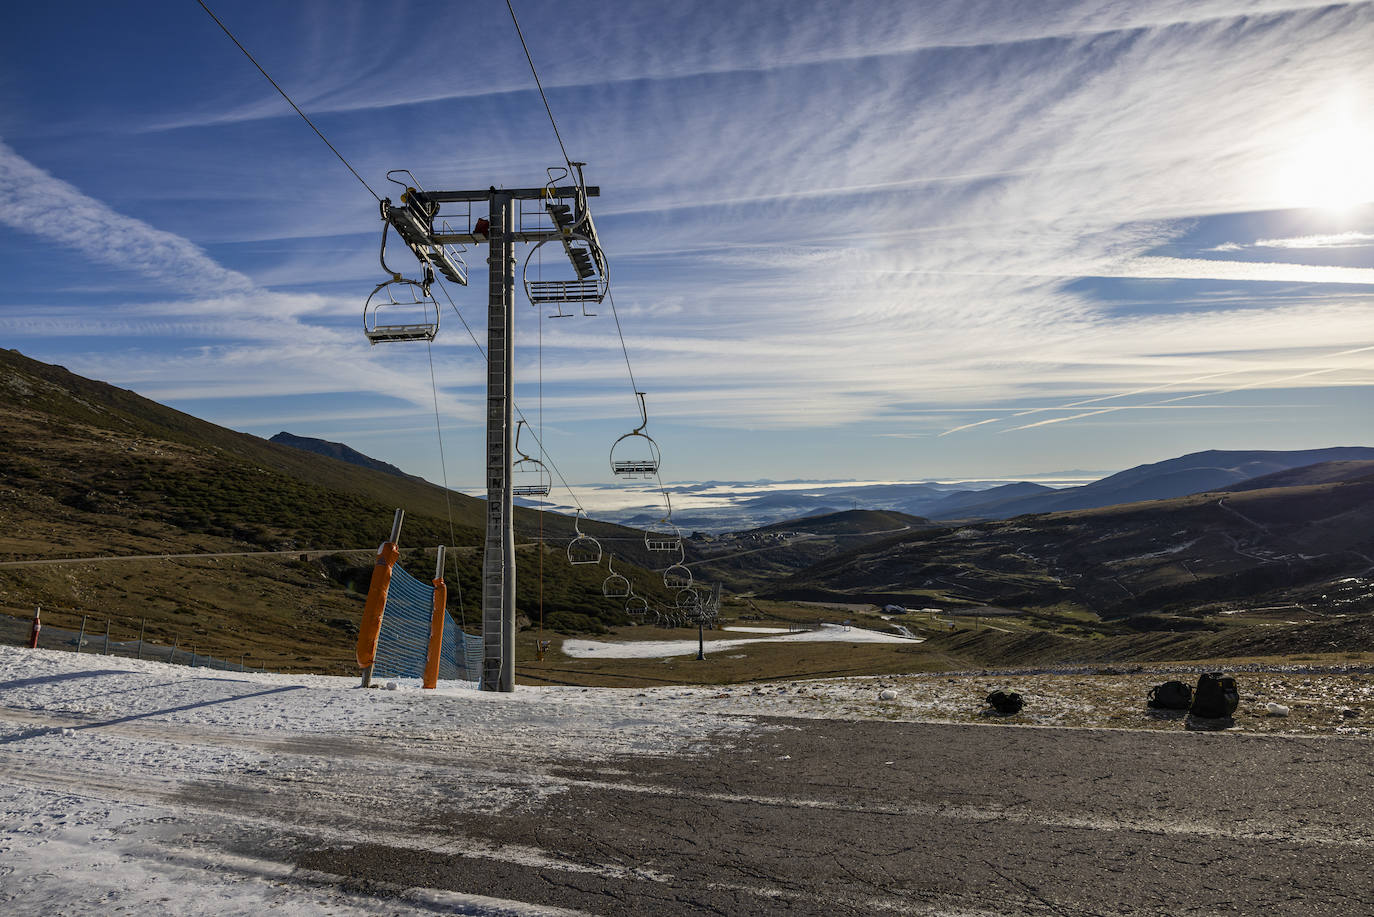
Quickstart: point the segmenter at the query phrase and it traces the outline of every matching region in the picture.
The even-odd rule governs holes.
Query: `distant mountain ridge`
[[[1344,446],[1302,450],[1209,450],[1137,466],[1071,487],[1053,487],[1030,481],[993,481],[890,483],[797,482],[797,488],[778,489],[778,482],[706,482],[674,485],[674,522],[685,530],[720,534],[783,525],[846,508],[899,512],[936,521],[1005,519],[1021,515],[1081,510],[1216,491],[1241,489],[1245,482],[1271,474],[1280,474],[1327,463],[1355,464],[1374,460],[1374,447]],[[656,507],[635,507],[603,514],[625,525],[646,525],[658,520],[661,510]],[[732,498],[713,505],[693,505],[693,492],[700,490],[707,496],[718,487],[735,491]],[[1299,481],[1322,483],[1322,479],[1296,477],[1260,486],[1291,486]],[[1356,472],[1347,468],[1326,473],[1336,475]]]
[[[1265,486],[998,520],[919,527],[833,553],[758,590],[763,597],[782,600],[909,605],[935,598],[937,604],[980,605],[1051,610],[1068,605],[1088,609],[1107,621],[1133,619],[1141,629],[1198,627],[1199,616],[1270,611],[1307,618],[1330,614],[1367,614],[1374,608],[1374,474],[1362,461],[1305,466],[1300,475],[1287,470],[1267,477],[1293,480],[1287,486]]]
[[[424,480],[417,476],[411,475],[393,465],[370,457],[342,443],[338,443],[315,438],[300,436],[283,431],[270,438],[269,442],[290,447],[344,461],[354,465],[414,480]]]
[[[1056,489],[1044,485],[1028,482],[1016,482],[978,491],[957,492],[937,501],[926,514],[931,518],[955,518],[972,510],[976,510],[981,514],[994,513],[1001,506],[1021,500],[1057,493]]]
[[[1374,461],[1374,447],[1331,447],[1318,449],[1285,451],[1265,450],[1232,451],[1210,450],[1130,468],[1089,484],[1032,494],[1016,499],[987,502],[977,498],[992,495],[1001,488],[974,494],[956,504],[958,509],[947,511],[934,510],[923,514],[936,519],[1004,519],[1019,515],[1084,510],[1137,502],[1166,499],[1233,488],[1249,480],[1322,463]]]

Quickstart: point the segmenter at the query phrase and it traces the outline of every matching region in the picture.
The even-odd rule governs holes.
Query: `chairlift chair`
[[[671,522],[671,501],[667,502],[665,515],[660,520],[645,527],[645,543],[646,549],[652,552],[676,552],[685,557],[681,533],[680,529]],[[665,502],[667,497],[665,492]]]
[[[601,303],[608,290],[608,274],[605,256],[600,246],[588,207],[582,170],[583,163],[569,163],[578,172],[572,201],[555,195],[559,180],[570,177],[570,168],[555,167],[548,170],[549,181],[545,187],[544,206],[558,236],[538,242],[527,254],[522,270],[522,280],[531,305],[555,304],[557,311],[550,318],[572,317],[575,313],[563,311],[563,304],[581,304],[583,316],[592,317],[596,314],[587,311],[587,303]],[[529,268],[541,248],[551,242],[559,242],[567,257],[574,276],[547,280],[539,276],[531,278]]]
[[[521,497],[546,496],[550,493],[551,485],[550,473],[544,463],[525,454],[519,447],[520,432],[526,422],[522,420],[517,422],[517,428],[514,447],[519,457],[511,465],[512,495]]]
[[[522,278],[529,302],[534,306],[553,304],[557,311],[549,314],[550,318],[574,317],[576,313],[563,311],[563,304],[580,304],[583,317],[595,317],[596,313],[587,311],[587,303],[601,303],[609,289],[604,255],[592,239],[579,233],[568,233],[560,238],[541,241],[531,248],[522,267]],[[544,279],[530,276],[530,264],[542,247],[554,241],[559,242],[564,248],[575,273],[575,278]]]
[[[679,589],[676,594],[675,601],[675,605],[678,610],[685,614],[695,613],[700,609],[701,605],[700,597],[696,590],[690,587]]]
[[[643,431],[647,425],[647,411],[644,392],[636,392],[640,404],[642,423],[629,433],[623,435],[614,442],[610,454],[611,467],[614,475],[627,478],[650,478],[657,475],[661,462],[660,451],[655,441]]]
[[[669,589],[678,589],[690,587],[693,583],[693,577],[690,569],[679,563],[670,566],[663,571],[663,578],[664,586]]]
[[[366,300],[364,311],[364,333],[372,345],[387,342],[433,341],[439,329],[439,306],[429,291],[428,284],[395,275],[377,285]]]
[[[608,569],[611,573],[603,582],[603,596],[610,598],[628,598],[633,595],[632,586],[627,578],[613,571],[613,557],[608,556]]]
[[[598,564],[602,555],[602,548],[599,542],[595,538],[580,531],[579,520],[585,514],[580,507],[574,519],[575,536],[567,547],[567,555],[570,564],[577,565]]]
[[[693,583],[693,576],[691,571],[685,564],[685,549],[679,541],[680,552],[678,560],[663,570],[662,574],[664,586],[669,589],[681,589],[691,587]]]
[[[701,617],[705,624],[712,624],[719,619],[719,604],[713,599],[708,599],[703,597],[701,604]]]
[[[635,617],[642,617],[646,616],[649,609],[648,601],[644,597],[636,595],[632,595],[627,599],[625,610],[628,615]]]

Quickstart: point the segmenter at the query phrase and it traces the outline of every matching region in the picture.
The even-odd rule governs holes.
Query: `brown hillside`
[[[75,626],[83,614],[135,622],[148,618],[151,638],[198,633],[202,651],[236,656],[257,649],[306,668],[348,657],[348,622],[357,620],[372,550],[387,535],[396,506],[408,511],[401,546],[452,545],[449,581],[461,585],[471,601],[478,595],[484,501],[454,493],[451,528],[443,488],[326,458],[218,427],[121,389],[0,349],[0,394],[11,407],[0,416],[0,611],[27,616],[39,602],[54,626]],[[572,528],[567,517],[543,514],[548,550],[542,557],[533,545],[522,551],[519,605],[535,618],[542,594],[544,611],[570,621],[625,622],[622,605],[599,594],[606,567],[571,567],[561,553]],[[640,532],[606,524],[584,522],[583,529],[604,538],[638,592],[670,603],[657,574],[635,567],[635,560],[648,560]],[[246,558],[152,559],[15,567],[18,562],[73,558],[250,552]],[[518,538],[530,543],[540,529],[540,513],[517,509]],[[432,562],[415,557],[413,572],[428,577]]]

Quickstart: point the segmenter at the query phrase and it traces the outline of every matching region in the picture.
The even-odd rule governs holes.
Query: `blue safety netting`
[[[393,569],[382,620],[373,677],[422,678],[426,660],[430,631],[434,587],[413,577],[397,564]],[[479,681],[482,669],[483,647],[481,636],[467,635],[446,611],[438,677],[442,680],[458,680]]]

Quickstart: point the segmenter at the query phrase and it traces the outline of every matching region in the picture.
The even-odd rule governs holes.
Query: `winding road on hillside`
[[[280,556],[319,557],[335,554],[360,553],[374,553],[377,548],[350,548],[345,549],[266,551],[254,551],[128,555],[107,555],[72,558],[55,558],[0,562],[0,568],[10,568],[108,562],[221,558],[264,557]]]

